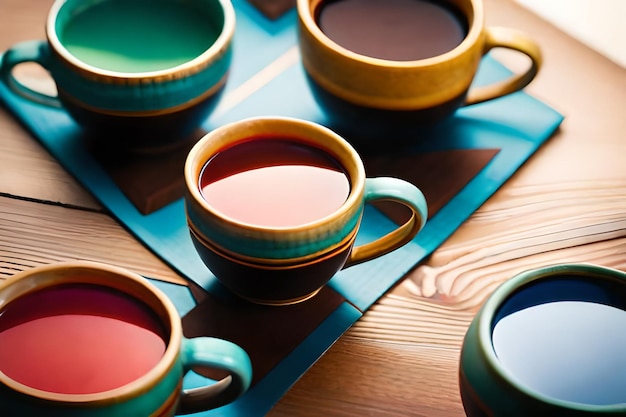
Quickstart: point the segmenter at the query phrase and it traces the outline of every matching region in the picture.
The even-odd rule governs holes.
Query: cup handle
[[[50,51],[47,42],[37,40],[21,42],[15,45],[5,52],[0,61],[0,79],[16,94],[26,99],[39,104],[51,107],[61,107],[61,104],[57,96],[48,95],[34,90],[20,82],[13,74],[13,70],[17,65],[28,62],[36,62],[49,72]]]
[[[476,87],[472,87],[468,93],[464,105],[466,106],[483,102],[510,94],[520,90],[527,86],[536,76],[542,64],[542,57],[540,49],[537,43],[522,32],[517,30],[501,27],[490,27],[485,29],[485,43],[483,55],[493,48],[498,47],[508,48],[522,53],[528,56],[531,61],[530,67],[524,72],[514,74],[504,80],[484,86]]]
[[[240,346],[225,340],[208,337],[198,337],[190,339],[183,338],[181,353],[185,373],[194,367],[205,367],[227,371],[230,375],[215,383],[207,386],[184,390],[181,393],[177,414],[189,414],[212,409],[228,404],[247,391],[251,383],[252,375],[252,365],[248,355]]]
[[[396,229],[381,237],[371,242],[356,246],[352,250],[344,268],[373,259],[388,253],[404,245],[413,239],[416,235],[425,225],[428,213],[427,203],[423,194],[417,187],[406,181],[397,178],[387,177],[380,177],[376,178],[367,178],[365,185],[365,203],[377,200],[383,200],[395,202],[403,205],[410,209],[412,213],[410,219]]]

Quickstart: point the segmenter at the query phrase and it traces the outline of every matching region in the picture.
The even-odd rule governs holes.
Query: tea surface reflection
[[[143,376],[156,366],[163,356],[169,336],[157,316],[140,301],[118,291],[92,285],[64,285],[54,288],[44,289],[20,298],[8,304],[0,313],[0,370],[11,378],[27,386],[45,391],[67,394],[91,394],[118,388]]]
[[[341,46],[353,52],[375,58],[396,61],[407,61],[425,59],[446,53],[459,45],[467,34],[467,23],[461,12],[443,3],[420,0],[337,0],[323,2],[319,7],[317,20],[320,28],[328,37]]]
[[[559,277],[524,287],[514,294],[503,304],[494,321],[492,337],[494,350],[502,366],[516,380],[527,387],[551,398],[579,403],[598,405],[626,403],[626,337],[626,313],[623,300],[624,290],[609,283],[597,283],[591,280],[574,277]]]

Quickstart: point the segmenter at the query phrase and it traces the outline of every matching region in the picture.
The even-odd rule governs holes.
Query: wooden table
[[[481,302],[500,283],[521,270],[559,262],[589,262],[626,270],[626,74],[624,70],[508,0],[486,0],[487,23],[524,29],[542,44],[546,64],[528,91],[567,116],[559,131],[486,203],[446,243],[383,298],[320,359],[271,411],[271,416],[464,416],[457,388],[458,358],[464,332]],[[63,260],[86,259],[119,265],[145,275],[172,280],[183,280],[117,224],[115,220],[53,160],[39,144],[4,109],[0,109],[0,279],[34,266]],[[51,0],[1,0],[0,51],[20,40],[44,38],[43,25]],[[31,67],[22,69],[23,76],[44,88],[52,88],[40,70]],[[525,64],[503,54],[502,61],[512,66]]]

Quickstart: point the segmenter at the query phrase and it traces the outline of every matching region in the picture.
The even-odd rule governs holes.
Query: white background
[[[595,49],[626,69],[626,0],[515,0],[518,2],[585,44]]]

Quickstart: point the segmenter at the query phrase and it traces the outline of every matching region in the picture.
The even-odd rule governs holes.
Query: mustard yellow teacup
[[[298,0],[299,38],[303,65],[315,97],[331,120],[332,127],[351,134],[352,142],[360,145],[374,139],[387,138],[386,146],[397,143],[404,134],[417,131],[454,113],[459,107],[472,105],[504,96],[522,89],[533,80],[539,69],[542,59],[538,45],[526,35],[514,29],[485,26],[482,0]],[[530,57],[531,64],[527,70],[490,85],[470,88],[482,58],[490,49],[499,47],[518,51]]]

